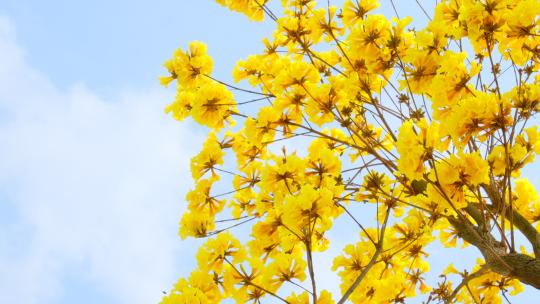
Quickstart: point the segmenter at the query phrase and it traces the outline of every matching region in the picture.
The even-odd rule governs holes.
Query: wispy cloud
[[[201,142],[188,124],[179,124],[164,116],[162,109],[169,96],[158,88],[125,90],[110,100],[105,100],[80,83],[66,90],[57,89],[53,81],[27,64],[23,48],[17,44],[13,25],[7,18],[0,18],[0,212],[0,259],[0,303],[45,303],[65,300],[78,283],[65,280],[80,280],[114,303],[155,303],[183,271],[178,258],[183,250],[175,233],[182,208],[182,195],[190,183],[187,166],[189,159]]]

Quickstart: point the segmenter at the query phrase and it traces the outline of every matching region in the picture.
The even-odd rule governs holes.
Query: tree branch
[[[480,250],[486,261],[486,265],[493,271],[501,275],[513,277],[526,284],[534,287],[540,290],[540,260],[524,254],[512,252],[507,254],[506,248],[500,243],[488,232],[483,232],[479,227],[475,227],[468,223],[463,222],[456,218],[452,217],[448,217],[449,222],[455,227],[460,237]]]
[[[345,302],[358,286],[366,275],[376,262],[377,258],[381,254],[383,247],[383,243],[386,226],[389,216],[391,210],[387,209],[385,219],[381,229],[379,240],[376,247],[376,251],[366,266],[344,294],[341,299],[336,304],[342,304]]]

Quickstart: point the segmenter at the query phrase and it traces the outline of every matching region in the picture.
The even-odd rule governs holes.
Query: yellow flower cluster
[[[235,110],[235,103],[233,94],[222,84],[212,81],[210,76],[213,66],[213,62],[211,58],[207,53],[207,46],[201,42],[196,41],[190,43],[188,52],[181,49],[175,51],[172,59],[167,60],[164,65],[168,69],[169,75],[160,78],[161,83],[166,86],[173,80],[177,80],[177,93],[176,98],[173,103],[166,107],[166,113],[172,113],[177,120],[182,120],[190,115],[197,122],[210,128],[219,129],[224,127],[224,121],[228,119]]]
[[[516,179],[540,151],[540,131],[530,124],[540,109],[540,0],[439,0],[427,26],[413,30],[410,17],[392,18],[377,13],[380,3],[375,0],[346,0],[341,7],[309,0],[281,0],[282,13],[279,17],[268,7],[268,0],[216,0],[219,4],[259,22],[268,17],[277,26],[272,36],[264,39],[262,52],[238,61],[232,73],[235,85],[212,78],[212,61],[203,42],[191,42],[187,50],[178,49],[165,64],[168,74],[160,79],[165,86],[176,80],[177,96],[165,111],[180,121],[188,117],[210,129],[201,151],[191,161],[191,173],[196,186],[186,195],[187,209],[180,222],[180,237],[208,238],[197,254],[198,268],[186,279],[181,279],[161,303],[217,303],[228,298],[240,303],[280,302],[285,303],[400,303],[415,297],[448,303],[499,303],[508,289],[512,295],[523,290],[520,282],[531,283],[524,273],[500,263],[516,257],[521,240],[513,236],[521,231],[533,252],[523,252],[519,257],[526,260],[540,254],[540,215],[540,198],[528,179]],[[425,280],[430,269],[428,245],[436,241],[448,247],[455,247],[458,239],[479,249],[484,259],[468,272],[459,272],[450,266],[437,284]],[[344,246],[342,254],[335,256],[332,270],[340,277],[341,293],[331,293],[317,282],[318,265],[314,256],[328,254],[332,239],[328,238],[337,218],[350,224],[349,235],[359,235],[359,241]],[[234,101],[249,96],[246,102]]]

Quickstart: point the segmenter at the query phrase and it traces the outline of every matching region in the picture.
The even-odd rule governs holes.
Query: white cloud
[[[28,64],[23,50],[16,42],[13,26],[6,18],[0,18],[0,211],[5,215],[0,217],[0,303],[44,303],[61,301],[70,292],[71,284],[65,278],[78,278],[92,285],[87,290],[97,290],[116,303],[155,303],[160,299],[162,290],[168,290],[182,269],[178,257],[183,249],[176,233],[184,194],[190,183],[187,166],[190,157],[200,147],[200,138],[191,132],[188,124],[179,124],[164,115],[162,108],[170,97],[160,88],[129,90],[120,93],[112,100],[104,100],[80,83],[63,91]]]

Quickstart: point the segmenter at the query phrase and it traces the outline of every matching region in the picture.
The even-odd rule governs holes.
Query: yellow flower
[[[441,57],[437,71],[437,75],[433,78],[428,92],[431,97],[433,110],[435,119],[440,120],[444,119],[451,112],[453,107],[459,100],[472,95],[471,92],[475,89],[468,82],[476,75],[480,72],[480,67],[474,60],[471,64],[470,70],[466,68],[465,61],[467,53],[457,53],[450,51],[446,51]]]
[[[311,31],[311,37],[315,43],[319,42],[322,36],[325,35],[325,41],[328,42],[332,41],[343,34],[344,29],[338,26],[336,19],[337,6],[331,6],[326,9],[322,8],[313,10],[313,15],[309,18],[308,22],[308,26]]]
[[[173,58],[166,61],[164,65],[170,74],[169,76],[163,77],[160,80],[162,84],[166,85],[174,79],[177,79],[178,85],[184,88],[195,88],[201,80],[205,79],[205,75],[210,75],[213,68],[213,62],[211,58],[207,53],[207,46],[203,43],[198,41],[194,41],[189,44],[189,50],[184,52],[182,49],[178,49],[173,53]]]
[[[465,24],[462,24],[459,19],[461,7],[463,2],[451,0],[452,1],[442,1],[436,6],[434,19],[431,24],[439,24],[443,25],[446,29],[448,35],[455,39],[458,39],[466,35],[466,28]]]
[[[188,279],[189,280],[181,279],[175,284],[171,295],[177,295],[176,300],[181,302],[170,302],[173,303],[200,303],[212,303],[219,302],[221,299],[220,291],[213,275],[200,269],[192,271]]]
[[[274,157],[275,165],[267,165],[263,170],[261,183],[260,187],[277,195],[281,195],[293,193],[297,191],[303,183],[305,172],[305,161],[294,154],[292,154],[282,158]]]
[[[332,219],[339,214],[338,209],[333,200],[334,196],[333,191],[327,188],[322,188],[314,189],[312,186],[304,185],[296,195],[288,195],[283,206],[283,214],[281,218],[282,222],[286,227],[299,236],[307,239],[315,237],[315,241],[324,243],[322,234],[330,228],[332,224]]]
[[[264,65],[261,64],[262,61],[264,61],[263,57],[259,55],[252,55],[245,60],[241,60],[237,62],[232,73],[233,78],[236,83],[242,80],[247,79],[252,86],[258,85],[261,81],[259,77],[263,74]]]
[[[310,85],[315,84],[320,80],[320,76],[318,72],[313,65],[303,61],[293,60],[283,69],[276,75],[273,87],[273,92],[276,94],[282,93],[284,91],[288,88],[292,87],[296,87],[305,88]]]
[[[231,213],[234,218],[240,218],[244,214],[248,215],[252,215],[256,214],[255,209],[256,208],[255,203],[256,192],[253,189],[250,188],[246,189],[242,189],[234,193],[233,200],[232,198],[227,206],[233,209]]]
[[[506,24],[503,28],[503,35],[499,38],[500,42],[499,46],[499,50],[506,59],[511,59],[516,65],[521,66],[525,65],[529,59],[533,56],[534,49],[538,46],[540,42],[537,38],[537,34],[539,29],[537,19],[537,17],[540,13],[540,7],[537,0],[513,1],[514,6],[506,12],[505,20]]]
[[[223,157],[224,153],[219,142],[218,141],[215,133],[210,133],[207,138],[203,145],[203,149],[199,153],[198,155],[191,159],[191,170],[192,176],[195,181],[199,180],[203,175],[209,171],[211,171],[213,177],[217,176],[214,170],[215,166],[223,164]]]
[[[509,93],[505,94],[511,101],[513,107],[519,109],[521,117],[528,118],[532,115],[540,111],[540,82],[537,81],[537,83],[531,84],[526,83],[521,86],[513,88]]]
[[[364,19],[367,13],[379,7],[380,3],[376,0],[366,0],[354,1],[348,0],[344,2],[342,16],[343,24],[347,27],[351,27],[355,25],[355,23]]]
[[[186,212],[182,217],[180,224],[179,234],[183,240],[188,236],[199,237],[205,237],[210,231],[214,230],[215,226],[214,219],[213,215],[209,213],[199,212]]]
[[[165,61],[163,65],[167,70],[169,72],[169,76],[163,76],[159,77],[160,82],[163,86],[167,87],[169,84],[171,82],[177,78],[176,72],[174,70],[174,64],[173,60],[169,59]]]
[[[516,145],[520,145],[524,147],[527,151],[528,152],[533,152],[537,154],[540,154],[540,144],[538,143],[540,139],[540,133],[538,130],[538,126],[532,126],[532,127],[524,129],[525,133],[522,133],[517,136],[515,140],[516,144]],[[532,160],[533,156],[532,158],[531,156],[531,162]]]
[[[310,302],[310,297],[307,291],[306,291],[299,294],[297,294],[293,292],[290,296],[286,298],[287,302],[291,304],[309,304]]]
[[[432,178],[437,180],[440,184],[442,188],[436,190],[428,184],[428,196],[431,194],[436,197],[441,196],[444,198],[445,204],[452,203],[454,207],[459,209],[468,206],[465,197],[469,189],[476,186],[489,183],[489,169],[488,162],[481,157],[479,153],[468,153],[460,152],[457,156],[453,155],[436,163]],[[451,203],[446,201],[451,199]],[[440,201],[440,198],[435,200]]]
[[[409,65],[405,66],[405,78],[400,81],[400,88],[405,89],[416,94],[424,94],[430,86],[433,78],[435,77],[438,66],[439,57],[435,52],[415,50],[413,49],[408,51],[406,56],[402,60]]]
[[[244,133],[248,142],[253,145],[260,149],[273,140],[276,132],[277,126],[277,122],[279,121],[280,115],[277,110],[272,107],[263,107],[259,112],[256,120],[252,118],[246,119]]]
[[[280,286],[283,282],[295,280],[304,281],[306,277],[305,268],[306,270],[306,262],[302,259],[300,250],[292,254],[280,253],[273,257],[273,261],[268,265],[266,275],[270,284],[274,286]]]
[[[221,273],[224,262],[225,263],[225,259],[234,264],[242,263],[246,258],[246,254],[245,250],[238,240],[228,231],[217,234],[217,238],[208,239],[204,245],[199,250],[197,254],[198,267],[203,270],[214,271]]]
[[[199,89],[192,105],[191,114],[194,120],[199,123],[214,129],[219,129],[223,127],[226,119],[230,117],[232,111],[235,111],[235,103],[233,95],[230,91],[225,88],[225,86],[217,83],[207,83]]]
[[[196,288],[191,287],[187,287],[178,292],[174,292],[169,295],[165,296],[160,303],[163,304],[194,304],[192,303],[201,304],[209,304],[211,303],[206,296],[203,291]]]
[[[265,3],[270,0],[214,0],[218,3],[223,6],[227,6],[230,10],[234,11],[239,12],[247,16],[250,20],[255,21],[264,21],[264,11],[262,7]]]
[[[209,179],[200,179],[197,183],[195,189],[190,191],[185,197],[189,204],[189,208],[191,211],[204,212],[214,215],[222,210],[224,206],[225,200],[221,200],[214,197],[210,194],[213,184],[216,178]]]
[[[306,175],[308,179],[314,185],[320,186],[329,184],[334,186],[336,183],[336,178],[340,177],[341,169],[341,163],[335,152],[334,152],[326,147],[321,147],[312,144],[309,148],[309,154],[307,162],[307,170]]]
[[[180,87],[179,87],[177,91],[176,97],[173,103],[172,103],[165,108],[165,113],[172,113],[173,117],[177,120],[181,121],[190,115],[193,104],[192,106],[195,96],[192,91],[187,91]]]
[[[396,143],[396,147],[400,157],[397,164],[399,171],[412,180],[422,180],[426,169],[424,163],[428,159],[432,158],[435,151],[443,151],[447,149],[448,145],[448,140],[443,140],[440,129],[440,125],[436,122],[432,122],[429,126],[425,118],[416,123],[418,131],[415,130],[413,120],[408,120],[403,123],[399,130],[399,135]]]
[[[334,111],[337,104],[341,98],[339,90],[337,92],[332,85],[325,84],[320,86],[311,86],[306,90],[311,98],[308,98],[305,107],[305,111],[308,115],[311,121],[315,122],[317,125],[321,126],[324,124],[329,123],[335,120]]]
[[[528,151],[526,147],[518,142],[517,141],[514,145],[506,149],[501,145],[495,146],[489,155],[488,160],[491,167],[494,175],[501,176],[505,174],[507,169],[511,173],[512,177],[520,177],[520,169],[526,164],[532,161],[534,157],[533,151]]]
[[[411,119],[403,123],[399,130],[398,140],[396,143],[396,147],[400,157],[398,161],[398,167],[400,171],[411,180],[422,180],[425,169],[423,162],[430,156],[425,153],[427,152],[419,135],[417,135],[413,127],[414,125]]]
[[[540,211],[540,197],[537,192],[535,188],[528,179],[524,178],[515,180],[514,194],[514,199],[513,203],[516,209],[526,218],[531,221],[537,221],[539,218],[537,216]]]
[[[317,304],[334,304],[334,300],[332,299],[332,295],[329,291],[325,290],[322,290],[317,300]]]
[[[495,93],[491,93],[477,92],[475,96],[470,96],[459,101],[453,107],[447,118],[447,127],[453,139],[456,146],[461,146],[467,143],[472,136],[477,136],[482,142],[491,134],[497,130],[512,123],[510,103],[505,100],[500,100]]]
[[[351,30],[351,32],[347,40],[350,46],[352,52],[360,55],[368,60],[374,60],[381,55],[387,42],[390,38],[391,34],[391,26],[389,21],[382,15],[368,15],[365,19],[355,25]]]

